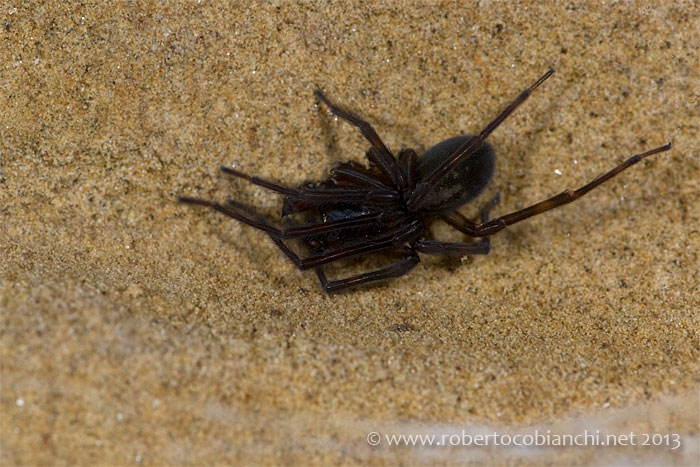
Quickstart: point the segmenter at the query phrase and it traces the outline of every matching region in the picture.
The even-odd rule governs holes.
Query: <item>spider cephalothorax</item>
[[[489,236],[512,224],[575,200],[644,158],[671,149],[670,143],[634,156],[577,190],[569,190],[524,209],[490,220],[489,212],[498,200],[498,195],[482,208],[480,223],[474,223],[456,210],[480,194],[491,179],[494,168],[494,152],[485,140],[534,90],[555,72],[550,70],[523,92],[476,136],[458,136],[441,142],[429,149],[419,158],[413,149],[403,149],[395,156],[384,144],[371,125],[357,116],[333,104],[318,90],[314,93],[334,114],[358,128],[371,145],[367,152],[369,167],[353,162],[341,163],[332,169],[330,177],[320,182],[308,182],[297,188],[290,188],[240,172],[232,168],[222,167],[222,171],[284,195],[282,216],[293,226],[279,229],[251,207],[234,200],[228,200],[226,205],[196,198],[180,197],[179,201],[210,207],[226,215],[265,232],[299,269],[314,269],[325,291],[330,294],[350,287],[404,275],[419,263],[419,254],[457,256],[486,254],[490,251]],[[380,252],[396,257],[397,261],[386,267],[341,279],[328,281],[323,270],[324,265],[349,257],[371,252]],[[427,226],[438,218],[470,237],[483,237],[481,241],[463,242],[447,242],[426,238]],[[297,239],[307,255],[303,258],[290,247],[289,242]],[[292,223],[292,215],[305,214],[305,221]]]

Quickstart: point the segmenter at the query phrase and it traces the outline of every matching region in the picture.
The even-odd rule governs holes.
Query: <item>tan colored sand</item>
[[[524,6],[485,2],[481,4],[315,4],[235,7],[214,2],[54,2],[7,2],[0,10],[0,292],[2,353],[0,457],[1,464],[418,463],[693,463],[698,453],[700,183],[699,132],[700,76],[700,10],[694,1],[656,9],[638,4],[565,3]],[[498,156],[498,173],[484,197],[463,211],[472,216],[490,195],[503,194],[495,213],[506,213],[583,183],[635,153],[673,140],[674,151],[644,162],[575,204],[517,225],[494,237],[492,255],[454,263],[427,259],[408,276],[377,288],[331,297],[322,294],[313,274],[296,271],[263,234],[212,213],[173,202],[180,193],[218,199],[232,196],[275,213],[280,200],[269,192],[221,177],[216,167],[236,163],[242,170],[293,184],[324,176],[334,161],[362,159],[366,144],[354,130],[315,106],[311,91],[316,87],[371,120],[390,147],[426,147],[454,134],[477,131],[519,92],[551,66],[558,72],[490,138]],[[682,449],[628,447],[606,448],[370,448],[367,432],[476,433],[483,429],[512,433],[530,426],[576,434],[582,429],[681,435]]]

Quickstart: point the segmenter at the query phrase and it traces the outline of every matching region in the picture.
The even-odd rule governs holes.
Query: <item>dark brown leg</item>
[[[335,221],[306,225],[284,229],[279,229],[271,225],[264,216],[258,213],[251,207],[237,201],[229,199],[227,202],[231,208],[206,200],[196,198],[180,197],[180,202],[208,207],[220,212],[245,224],[263,231],[281,239],[291,239],[351,228],[357,228],[366,227],[374,224],[382,213],[373,213]],[[245,212],[249,215],[245,215],[239,211]]]
[[[528,98],[533,91],[555,72],[551,69],[524,91],[490,123],[486,127],[479,135],[471,138],[467,141],[441,166],[436,169],[417,185],[407,203],[408,209],[414,212],[419,209],[422,201],[429,192],[438,184],[440,180],[464,159],[474,152],[489,135],[519,106]]]
[[[485,223],[476,224],[455,211],[440,217],[448,223],[469,236],[479,237],[492,235],[508,226],[557,207],[571,202],[581,197],[611,178],[645,158],[671,149],[671,142],[667,144],[632,157],[608,172],[600,176],[577,190],[567,190],[553,197],[526,208],[500,217]]]
[[[349,111],[345,110],[331,102],[320,90],[315,90],[314,93],[316,97],[327,105],[333,114],[341,118],[359,129],[361,133],[370,143],[375,150],[368,152],[368,156],[391,181],[398,188],[402,188],[406,187],[406,182],[405,175],[397,160],[378,135],[372,126],[366,121]]]
[[[226,173],[246,180],[253,184],[261,186],[285,195],[294,196],[298,195],[298,190],[282,186],[255,176],[251,176],[230,167],[223,166],[219,169],[225,173]]]
[[[296,199],[304,201],[311,204],[326,203],[336,201],[345,201],[349,202],[358,201],[362,201],[377,204],[396,204],[400,196],[393,189],[383,186],[379,188],[308,188],[294,189],[282,186],[261,178],[248,175],[235,169],[227,167],[221,167],[221,170],[226,173],[246,180],[256,185],[261,186]]]
[[[424,239],[420,239],[413,243],[414,248],[417,252],[431,255],[442,256],[457,256],[459,257],[467,255],[485,255],[489,253],[490,249],[490,243],[482,241],[470,242],[448,242]]]
[[[497,193],[482,209],[480,216],[481,223],[485,223],[489,220],[490,212],[500,201],[500,193]]]
[[[407,247],[401,247],[393,250],[392,253],[405,257],[385,268],[360,274],[339,280],[328,281],[321,266],[314,268],[323,288],[326,293],[331,294],[338,292],[342,290],[364,284],[403,276],[416,266],[420,260],[418,256],[414,251]]]
[[[395,245],[411,241],[417,237],[423,229],[422,225],[419,221],[415,221],[401,228],[397,228],[387,231],[384,236],[376,238],[366,242],[341,248],[319,255],[306,258],[302,260],[299,266],[301,270],[312,268],[344,258],[360,254],[387,249]]]
[[[275,235],[267,234],[278,247],[292,262],[298,269],[302,270],[302,261],[296,253],[284,243],[284,241],[279,238],[274,236]]]
[[[385,189],[391,188],[391,186],[387,185],[368,170],[358,164],[350,162],[346,162],[338,165],[330,171],[336,180],[350,183],[356,186],[371,186],[376,188]]]
[[[302,261],[296,253],[288,247],[280,237],[281,231],[269,225],[262,218],[262,216],[249,206],[234,200],[227,200],[228,203],[238,209],[257,219],[255,220],[244,216],[238,212],[213,202],[195,198],[179,197],[179,201],[181,202],[209,207],[246,224],[264,231],[278,247],[293,263],[297,268],[302,269],[301,265]]]
[[[406,174],[407,182],[409,190],[415,188],[415,181],[416,174],[415,171],[418,157],[414,149],[407,148],[400,151],[399,156],[399,163],[403,168]]]
[[[374,252],[387,249],[399,243],[403,243],[413,240],[418,234],[422,230],[422,226],[414,222],[403,228],[394,229],[387,232],[385,236],[373,239],[369,242],[353,245],[302,259],[277,236],[268,232],[268,235],[280,249],[294,264],[298,269],[303,270],[313,268],[348,257],[364,253]]]
[[[484,237],[480,242],[446,242],[442,241],[425,239],[421,238],[416,241],[412,245],[417,252],[439,256],[459,256],[483,254],[484,255],[490,253],[490,237]],[[489,218],[490,210],[500,201],[500,194],[496,194],[481,210],[480,217],[482,223],[487,222]]]
[[[256,215],[256,219],[248,217],[237,211],[224,206],[218,203],[197,198],[179,196],[178,201],[184,203],[198,205],[213,209],[227,216],[235,219],[245,224],[273,235],[282,236],[282,231],[272,226],[264,220],[261,215]],[[242,203],[238,203],[231,200],[230,203],[235,205],[234,203],[244,206]]]

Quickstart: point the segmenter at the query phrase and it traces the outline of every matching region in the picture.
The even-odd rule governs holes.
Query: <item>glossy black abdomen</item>
[[[482,142],[481,146],[446,175],[441,181],[426,197],[422,203],[421,211],[430,211],[443,212],[455,210],[478,196],[490,182],[495,168],[495,158],[493,149],[488,143]],[[462,145],[472,136],[464,135],[445,140],[429,148],[417,161],[417,174],[419,180],[423,179],[444,163]]]

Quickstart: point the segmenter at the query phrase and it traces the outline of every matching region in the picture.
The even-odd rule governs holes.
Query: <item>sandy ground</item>
[[[0,10],[0,296],[2,353],[0,455],[1,464],[349,464],[616,463],[694,464],[699,456],[698,439],[700,188],[700,5],[692,1],[656,8],[642,2],[548,3],[526,7],[508,3],[355,3],[351,5],[285,2],[237,7],[207,0],[178,2],[5,2]],[[493,214],[501,215],[581,185],[635,153],[672,141],[674,150],[644,161],[574,204],[518,224],[493,237],[491,255],[454,262],[426,258],[411,274],[382,286],[329,297],[322,293],[313,273],[297,271],[263,234],[209,211],[175,203],[180,194],[223,200],[230,195],[270,213],[279,213],[279,196],[219,174],[221,163],[291,185],[324,177],[334,162],[363,159],[367,143],[350,127],[314,103],[315,87],[372,121],[389,147],[422,150],[449,136],[478,131],[523,89],[552,66],[557,73],[490,137],[498,158],[497,174],[484,195],[462,211],[473,216],[487,199],[500,191],[503,199]],[[503,446],[445,446],[479,434],[533,433],[536,429],[558,435],[637,435],[635,444],[625,446]],[[387,434],[448,435],[442,447],[388,446]],[[443,238],[461,239],[441,226],[434,231]],[[367,442],[370,431],[380,435],[377,447]]]

